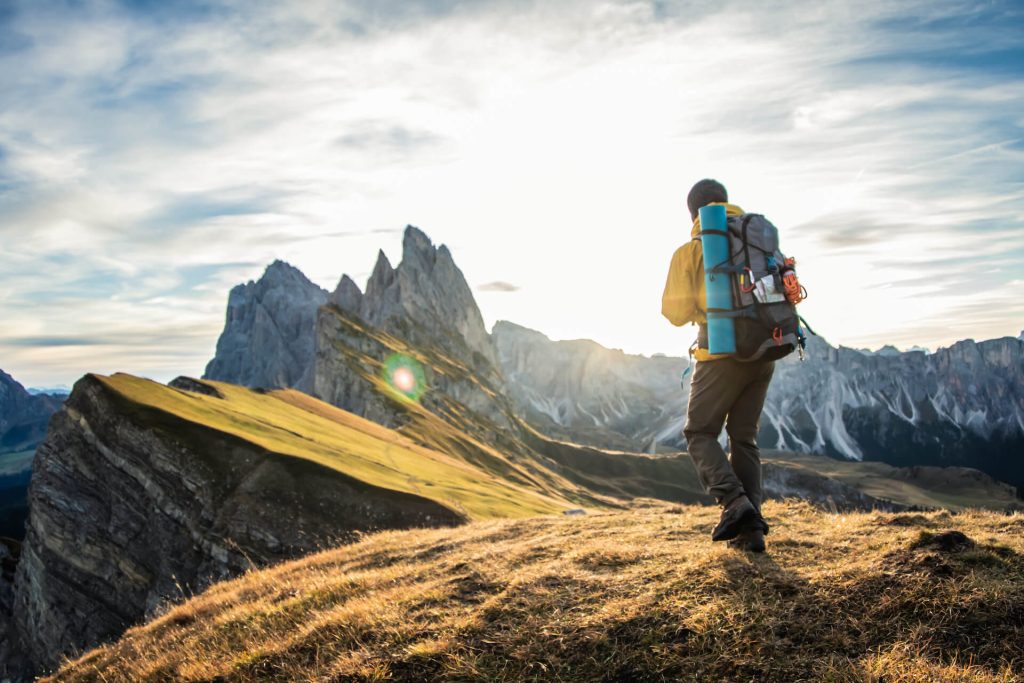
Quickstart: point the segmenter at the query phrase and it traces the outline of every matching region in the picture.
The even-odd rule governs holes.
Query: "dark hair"
[[[696,219],[700,208],[712,203],[719,202],[728,202],[728,196],[726,188],[716,180],[710,179],[703,179],[696,183],[691,189],[687,197],[687,205],[691,215],[691,219]]]

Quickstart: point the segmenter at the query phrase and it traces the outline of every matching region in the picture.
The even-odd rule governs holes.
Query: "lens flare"
[[[398,353],[390,355],[385,361],[382,370],[383,379],[394,394],[399,397],[418,402],[426,389],[425,377],[422,366],[414,359]]]
[[[392,379],[396,388],[405,393],[411,392],[415,387],[416,380],[411,370],[405,367],[399,367],[393,374]]]

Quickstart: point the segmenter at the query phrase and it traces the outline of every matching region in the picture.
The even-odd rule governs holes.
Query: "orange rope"
[[[800,284],[795,269],[795,259],[791,258],[786,258],[785,263],[790,269],[785,272],[782,277],[785,297],[789,303],[796,305],[807,298],[807,290]]]

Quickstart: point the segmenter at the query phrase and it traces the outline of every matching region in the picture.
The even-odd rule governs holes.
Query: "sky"
[[[660,316],[660,299],[671,255],[690,236],[686,192],[701,177],[718,178],[738,205],[775,223],[810,295],[800,312],[829,343],[861,348],[945,346],[964,338],[1015,336],[1024,328],[1024,11],[1019,2],[750,2],[431,0],[46,2],[0,2],[0,367],[28,386],[70,384],[84,373],[124,371],[160,379],[201,374],[221,331],[230,287],[258,277],[270,261],[283,258],[330,291],[344,272],[363,285],[381,248],[397,263],[403,226],[413,224],[450,249],[474,290],[487,326],[506,318],[557,339],[588,338],[631,353],[685,355],[696,328],[675,328]]]

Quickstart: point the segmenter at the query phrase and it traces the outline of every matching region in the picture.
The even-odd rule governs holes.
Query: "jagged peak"
[[[407,224],[404,230],[403,237],[403,248],[413,245],[423,250],[433,247],[433,243],[429,236],[421,229],[411,224]]]
[[[383,291],[394,281],[395,274],[395,270],[387,256],[383,250],[379,250],[376,262],[366,287],[366,294],[370,296]]]
[[[347,274],[343,274],[338,283],[334,291],[337,292],[345,290],[358,292],[359,294],[363,294],[357,283]]]
[[[411,225],[407,225],[403,237],[403,250],[402,261],[399,267],[404,269],[413,268],[420,268],[431,269],[437,257],[438,249],[434,247],[430,238],[420,229]]]
[[[279,284],[296,285],[301,288],[310,290],[314,289],[327,294],[324,290],[310,280],[301,270],[287,262],[280,259],[275,259],[265,268],[264,272],[258,281],[248,283],[259,285],[263,288]],[[246,285],[238,285],[234,289],[244,289]]]
[[[264,277],[273,273],[279,273],[298,274],[306,277],[298,268],[283,260],[279,259],[274,259],[266,268],[264,272]]]
[[[347,274],[343,275],[334,291],[330,297],[330,302],[342,309],[354,313],[359,313],[363,297],[363,294],[357,284]]]

